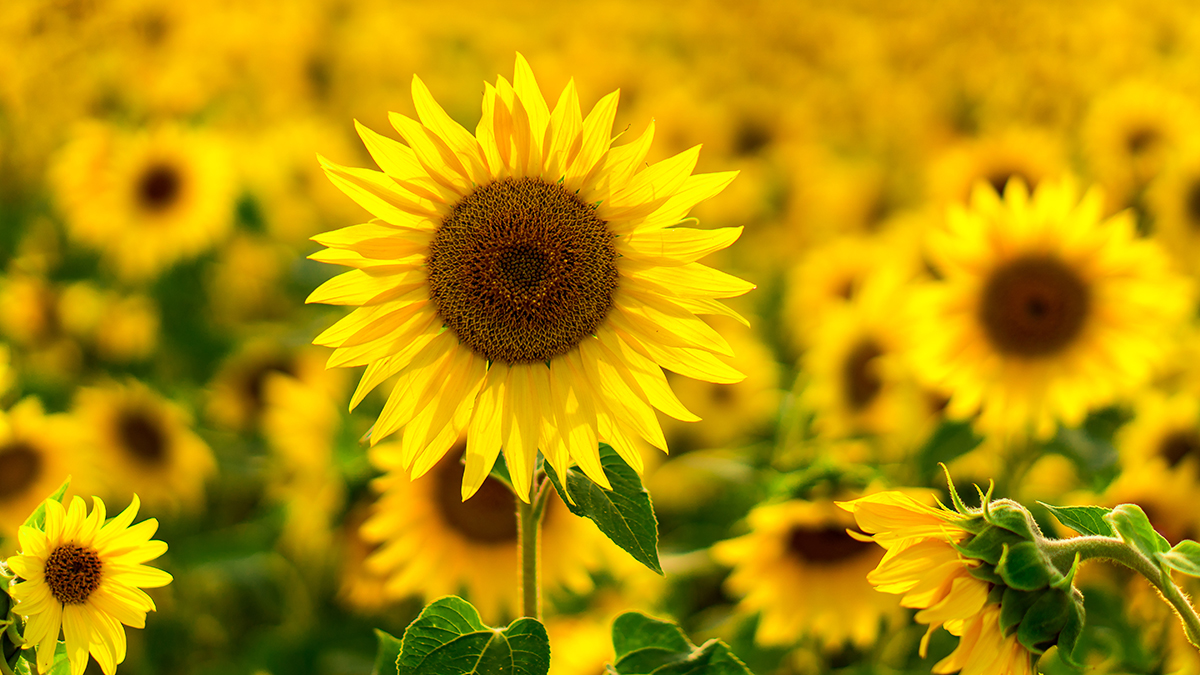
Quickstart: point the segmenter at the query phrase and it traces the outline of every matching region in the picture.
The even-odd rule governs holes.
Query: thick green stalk
[[[541,599],[540,570],[541,560],[540,537],[540,527],[548,492],[547,487],[549,483],[541,473],[535,475],[530,504],[517,497],[516,504],[518,535],[519,591],[522,615],[541,620]]]
[[[1118,538],[1098,536],[1082,536],[1068,539],[1057,540],[1041,539],[1038,544],[1057,568],[1065,573],[1071,566],[1077,553],[1082,562],[1090,559],[1109,560],[1119,563],[1142,575],[1161,593],[1163,597],[1176,611],[1184,626],[1186,636],[1193,646],[1200,650],[1200,616],[1167,572],[1130,545]]]

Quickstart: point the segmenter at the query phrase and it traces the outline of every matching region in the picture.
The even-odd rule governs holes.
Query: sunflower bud
[[[1017,641],[1032,654],[1041,654],[1056,644],[1064,659],[1070,661],[1084,622],[1083,596],[1071,585],[1079,558],[1065,572],[1057,567],[1039,544],[1044,540],[1034,519],[1022,505],[1007,499],[989,501],[990,493],[984,496],[982,509],[974,510],[964,508],[951,487],[956,510],[969,517],[960,525],[973,534],[954,546],[962,555],[981,562],[970,570],[971,576],[991,584],[988,601],[1000,604],[1000,628],[1005,636],[1016,635]]]

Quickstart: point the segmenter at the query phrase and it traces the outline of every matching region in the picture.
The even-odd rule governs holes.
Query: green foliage
[[[1071,612],[1072,599],[1067,593],[1056,589],[1041,593],[1026,613],[1020,624],[1017,633],[1018,640],[1025,648],[1034,653],[1040,654],[1058,642],[1060,631],[1065,627]]]
[[[39,530],[43,528],[45,520],[46,501],[42,501],[38,506],[26,520],[22,526],[32,527]],[[48,499],[53,499],[61,504],[65,493],[70,483],[70,477],[68,477]]]
[[[613,622],[613,639],[615,663],[608,666],[608,673],[619,675],[750,675],[750,671],[722,641],[713,639],[696,648],[677,625],[652,618],[638,612],[626,612]]]
[[[547,462],[545,469],[559,495],[573,514],[591,519],[603,533],[638,561],[657,573],[662,574],[657,548],[658,540],[657,523],[649,494],[642,485],[638,474],[624,462],[612,447],[601,442],[599,449],[601,464],[613,490],[605,490],[576,468],[568,469],[564,483]]]
[[[1190,540],[1183,540],[1165,553],[1157,553],[1157,559],[1170,568],[1192,577],[1200,577],[1200,543]]]
[[[405,630],[397,663],[399,675],[545,675],[549,670],[550,646],[544,626],[535,619],[521,617],[502,630],[483,625],[476,608],[457,596],[446,596],[426,606],[415,621]]]
[[[1089,535],[1111,537],[1118,535],[1106,518],[1112,509],[1096,506],[1053,506],[1042,502],[1038,502],[1065,526],[1083,535]]]
[[[1109,514],[1105,518],[1113,527],[1119,537],[1124,541],[1134,547],[1151,561],[1156,561],[1159,553],[1167,553],[1171,548],[1169,542],[1153,528],[1143,510],[1135,504],[1123,504],[1118,506]]]
[[[970,422],[962,421],[944,421],[925,444],[917,453],[917,460],[921,469],[921,475],[926,477],[931,481],[936,474],[940,464],[946,463],[972,450],[983,441],[983,437],[976,434]]]
[[[378,643],[378,648],[374,665],[371,675],[389,675],[394,671],[398,671],[398,662],[402,646],[402,641],[388,633],[379,629],[374,630]]]

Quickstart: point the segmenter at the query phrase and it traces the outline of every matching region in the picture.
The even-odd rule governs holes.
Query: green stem
[[[519,592],[522,604],[522,616],[530,617],[541,620],[540,549],[539,535],[541,522],[548,494],[549,481],[539,472],[534,478],[531,500],[529,504],[517,497],[516,506],[518,532]]]
[[[1049,557],[1052,563],[1065,574],[1070,568],[1078,553],[1081,562],[1091,559],[1107,560],[1119,563],[1142,575],[1161,593],[1163,597],[1176,611],[1182,621],[1187,638],[1194,647],[1200,650],[1200,616],[1176,584],[1169,574],[1137,550],[1119,538],[1098,536],[1082,536],[1074,538],[1058,540],[1040,539],[1039,546]]]

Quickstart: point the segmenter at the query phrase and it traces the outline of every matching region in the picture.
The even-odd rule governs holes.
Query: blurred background
[[[558,506],[547,515],[546,570],[554,673],[596,674],[609,654],[608,622],[635,607],[680,621],[694,638],[723,637],[758,673],[925,672],[955,644],[940,633],[925,660],[915,653],[921,633],[893,597],[873,592],[861,577],[879,560],[844,542],[845,519],[829,501],[883,485],[938,490],[944,460],[963,485],[995,478],[999,496],[1064,503],[1139,501],[1171,540],[1197,536],[1200,426],[1194,325],[1183,326],[1174,365],[1151,384],[1013,456],[963,423],[942,420],[947,394],[924,382],[905,361],[912,338],[891,304],[862,291],[886,276],[894,299],[932,278],[921,239],[979,180],[1001,192],[1012,178],[1031,186],[1066,175],[1104,188],[1106,214],[1130,208],[1143,235],[1161,243],[1189,280],[1200,270],[1200,18],[1192,4],[1167,0],[743,2],[488,2],[5,0],[0,18],[0,556],[16,552],[15,528],[70,473],[73,494],[101,494],[115,513],[137,492],[171,550],[156,563],[176,576],[142,630],[131,630],[125,673],[369,673],[378,627],[399,636],[424,603],[446,593],[465,593],[493,625],[510,620],[516,591],[511,496],[487,486],[467,505],[456,504],[461,468],[451,460],[412,486],[359,442],[383,404],[377,393],[347,412],[355,371],[324,368],[329,352],[309,342],[344,313],[303,299],[338,269],[304,259],[319,248],[308,237],[370,218],[324,178],[315,155],[350,166],[373,166],[352,121],[389,135],[388,110],[413,115],[410,80],[417,73],[452,117],[474,130],[484,81],[511,75],[516,51],[525,54],[550,102],[573,76],[585,110],[614,88],[622,91],[614,133],[658,125],[650,162],[703,143],[698,172],[740,170],[731,187],[693,212],[703,227],[746,226],[741,241],[707,263],[758,283],[757,291],[731,302],[753,326],[714,322],[733,345],[746,381],[726,387],[671,377],[680,398],[705,421],[667,426],[671,457],[647,448],[647,483],[658,510],[666,579],[639,568],[591,527]],[[1087,655],[1096,672],[1200,672],[1169,612],[1119,572],[1091,577]],[[1167,459],[1158,474],[1135,473],[1130,466],[1155,453]],[[770,590],[730,572],[756,563]],[[712,544],[741,535],[754,545],[710,551]],[[756,505],[793,506],[744,521]]]

